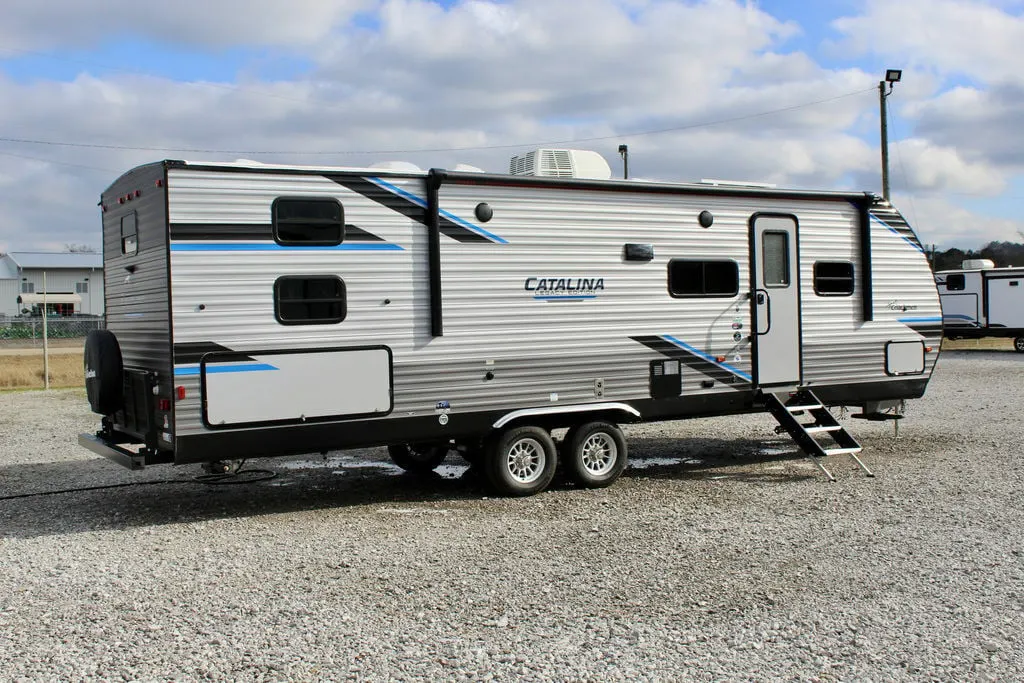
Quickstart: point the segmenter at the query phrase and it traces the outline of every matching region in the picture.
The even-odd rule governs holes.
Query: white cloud
[[[972,163],[964,160],[955,148],[939,146],[919,137],[900,141],[897,145],[890,145],[890,175],[893,185],[902,185],[904,189],[915,191],[931,191],[944,190],[989,196],[996,196],[1006,189],[1006,177],[995,168],[985,163]]]
[[[372,8],[377,0],[175,0],[142,4],[128,0],[4,0],[0,13],[0,46],[17,49],[45,49],[90,46],[131,34],[165,42],[216,48],[239,45],[304,46],[327,37],[338,25],[358,12]]]
[[[0,154],[0,200],[10,207],[0,240],[21,248],[73,242],[99,243],[98,195],[124,169],[162,157],[219,158],[250,156],[263,160],[345,165],[404,158],[424,167],[469,163],[502,172],[510,155],[526,148],[404,154],[305,156],[297,152],[332,150],[401,150],[485,146],[598,137],[610,139],[577,145],[601,151],[616,169],[618,142],[629,143],[634,174],[675,181],[712,177],[771,182],[784,186],[878,190],[876,78],[855,67],[830,69],[785,46],[801,29],[747,3],[717,0],[700,3],[644,0],[461,2],[447,9],[426,0],[247,2],[208,3],[203,27],[189,26],[201,13],[197,0],[141,8],[116,0],[94,3],[90,12],[68,3],[68,21],[46,26],[32,3],[8,2],[0,14],[0,45],[15,32],[31,46],[72,45],[117,35],[108,15],[132,10],[140,16],[129,29],[165,41],[213,47],[244,44],[300,47],[316,66],[308,76],[292,81],[221,84],[183,83],[132,74],[101,78],[85,74],[70,82],[37,81],[26,84],[0,78],[0,101],[18,103],[0,110],[0,131],[16,131],[15,137],[137,146],[240,150],[238,154],[87,149],[0,144],[0,151],[107,170],[43,164]],[[905,116],[920,123],[916,136],[897,145],[911,192],[989,192],[1005,186],[1008,170],[996,154],[1019,143],[981,145],[964,133],[991,112],[997,88],[925,99],[927,92],[901,89]],[[623,137],[625,132],[674,128],[725,120],[722,124],[641,137]],[[372,5],[380,10],[368,22],[345,23],[354,10]],[[1010,127],[1017,112],[1010,97],[1002,120]],[[893,158],[893,185],[902,189],[904,173]],[[253,150],[290,150],[294,153],[259,157]],[[796,105],[869,90],[812,106]],[[732,119],[789,107],[775,114]],[[859,36],[856,21],[844,29]],[[977,223],[1002,230],[997,222]]]
[[[1024,118],[1024,82],[996,84],[985,90],[969,87],[959,87],[907,109],[909,114],[918,120],[917,132],[942,145],[955,146],[963,157],[981,163],[985,163],[1018,173],[1024,170],[1024,137],[1020,134]]]
[[[893,203],[898,207],[914,228],[922,242],[927,245],[935,244],[939,250],[955,247],[966,249],[979,249],[990,241],[1004,241],[1021,242],[1020,231],[1024,231],[1024,220],[980,214],[970,210],[942,196],[924,197],[919,196],[913,197],[896,192],[893,196]]]
[[[861,15],[836,19],[833,26],[847,36],[847,47],[859,53],[869,52],[898,60],[908,68],[932,69],[944,75],[966,75],[980,82],[988,83],[1021,79],[1020,63],[1021,47],[1024,43],[1024,16],[1012,13],[1012,3],[1003,3],[1005,10],[995,3],[972,0],[867,0],[865,10]]]

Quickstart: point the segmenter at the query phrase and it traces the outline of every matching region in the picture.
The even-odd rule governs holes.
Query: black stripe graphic
[[[427,223],[426,208],[405,197],[389,191],[364,178],[351,176],[328,175],[329,179],[371,200],[424,225]],[[442,216],[440,220],[439,230],[443,234],[462,243],[493,243],[489,238],[465,228]]]
[[[630,337],[630,338],[673,360],[678,360],[686,366],[723,384],[738,390],[746,390],[750,388],[749,383],[730,372],[704,359],[657,336]]]
[[[211,342],[194,342],[186,343],[174,344],[174,360],[175,364],[198,363],[204,354],[213,353],[233,353],[232,350],[224,346]],[[255,359],[246,356],[236,358],[240,361],[251,361]]]
[[[273,230],[271,223],[235,224],[214,224],[210,223],[196,224],[187,224],[175,223],[170,225],[170,236],[172,240],[215,241],[268,241],[273,240]],[[345,224],[345,242],[385,242],[383,238],[351,224]]]
[[[918,238],[905,219],[897,210],[893,209],[873,208],[869,213],[884,224],[895,230],[899,234],[904,237],[923,251],[924,249]]]
[[[943,333],[943,325],[936,323],[925,323],[921,324],[911,323],[903,323],[917,333],[925,337],[940,337]]]

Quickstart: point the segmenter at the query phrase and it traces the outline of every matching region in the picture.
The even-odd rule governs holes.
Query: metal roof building
[[[25,311],[40,307],[42,295],[45,291],[47,308],[52,313],[64,315],[76,314],[93,315],[104,315],[103,261],[102,254],[94,253],[28,252],[10,252],[0,256],[0,315],[18,315]]]

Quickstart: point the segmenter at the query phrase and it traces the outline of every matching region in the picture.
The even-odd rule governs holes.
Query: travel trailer
[[[903,400],[922,396],[938,355],[943,326],[938,294],[921,244],[898,210],[871,193],[790,190],[728,184],[678,184],[609,180],[608,165],[593,152],[541,150],[513,159],[511,174],[417,169],[408,165],[363,169],[163,160],[128,171],[101,195],[108,329],[89,336],[85,356],[87,391],[92,410],[103,416],[99,431],[79,437],[83,445],[126,466],[202,463],[380,445],[407,471],[429,471],[454,449],[479,466],[496,492],[524,496],[544,490],[558,466],[581,487],[606,486],[626,467],[627,445],[618,424],[769,411],[831,479],[820,460],[830,454],[857,454],[860,445],[828,412],[827,406],[858,406],[864,418],[896,418]],[[550,432],[569,429],[557,445]]]
[[[995,337],[1012,338],[1015,350],[1024,353],[1024,268],[1003,267],[997,269],[993,261],[986,259],[969,259],[962,262],[962,270],[937,271],[935,275],[943,311],[943,320],[946,336],[953,339]]]

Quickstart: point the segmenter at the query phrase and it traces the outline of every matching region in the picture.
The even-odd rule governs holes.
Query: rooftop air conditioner
[[[548,149],[538,149],[522,155],[515,156],[511,159],[509,172],[513,175],[607,180],[611,178],[611,170],[608,164],[600,154],[586,150]]]

